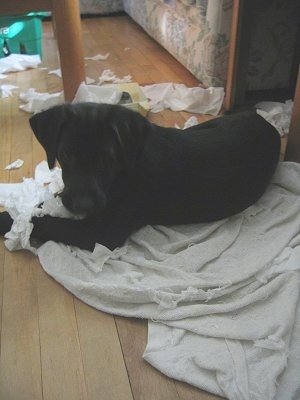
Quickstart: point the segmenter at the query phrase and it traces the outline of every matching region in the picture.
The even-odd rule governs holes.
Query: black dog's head
[[[133,157],[132,150],[134,141],[131,143],[133,121],[138,125],[144,124],[144,118],[122,106],[113,106],[104,104],[88,103],[68,104],[60,105],[34,115],[30,120],[31,127],[35,135],[46,151],[49,168],[53,168],[57,159],[62,169],[62,176],[65,186],[61,195],[63,203],[71,212],[87,216],[102,215],[107,203],[110,188],[115,181],[128,167]],[[135,146],[137,152],[137,142]],[[135,127],[139,130],[139,126]]]

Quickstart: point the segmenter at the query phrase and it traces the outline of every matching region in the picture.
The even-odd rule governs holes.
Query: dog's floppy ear
[[[124,135],[124,130],[127,134],[126,129],[126,125],[121,128],[119,128],[117,124],[112,124],[112,133],[113,133],[118,144],[120,159],[123,166],[126,170],[131,169],[132,167],[132,163],[135,159],[135,147],[129,145],[129,135]],[[121,135],[120,130],[123,132],[123,135]]]
[[[66,119],[66,105],[60,105],[38,113],[32,116],[29,120],[30,125],[36,137],[45,150],[46,152],[48,164],[50,169],[54,167],[57,155],[57,151],[58,145],[62,131],[62,126]]]
[[[114,136],[119,146],[120,153],[123,164],[126,169],[134,169],[137,158],[144,148],[146,137],[151,129],[152,125],[147,119],[137,112],[128,109],[121,105],[118,114],[118,118],[110,121],[110,125],[113,131]]]

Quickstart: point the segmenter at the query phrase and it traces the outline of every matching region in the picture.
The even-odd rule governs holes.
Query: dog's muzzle
[[[106,197],[104,193],[91,193],[77,194],[66,191],[64,191],[60,194],[62,201],[63,205],[71,212],[76,215],[84,216],[87,217],[100,216],[102,215],[106,205]]]

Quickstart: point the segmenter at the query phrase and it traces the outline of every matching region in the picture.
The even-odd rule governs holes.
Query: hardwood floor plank
[[[88,400],[97,400],[101,398],[101,400],[133,400],[133,399],[121,348],[115,323],[113,316],[94,309],[83,303],[79,300],[75,300],[75,306],[79,336],[82,353],[83,363],[88,395]]]
[[[39,323],[37,289],[37,285],[35,271],[33,264],[35,257],[28,252],[21,251],[16,253],[12,253],[6,252],[4,269],[3,302],[1,342],[0,377],[0,400],[42,400],[42,391],[40,355],[39,330]]]
[[[23,177],[32,177],[32,133],[28,123],[28,119],[29,115],[23,112],[17,112],[12,120],[11,144],[10,163],[18,159],[22,159],[24,162],[22,168],[13,170],[10,171],[10,182],[21,182],[23,179]],[[18,110],[19,103],[17,98],[15,96],[12,100],[12,105],[15,110]]]
[[[0,99],[1,104],[0,109],[1,133],[0,159],[0,178],[2,183],[9,182],[9,173],[3,168],[10,163],[11,141],[12,121],[11,114],[11,102],[9,98],[5,99]]]
[[[38,294],[39,316],[40,339],[41,353],[41,368],[43,388],[43,400],[61,399],[80,400],[87,400],[88,398],[83,366],[82,355],[79,339],[77,323],[75,312],[73,296],[40,269],[38,273]]]
[[[175,385],[175,381],[165,376],[155,369],[141,358],[146,345],[147,337],[147,321],[130,318],[126,318],[116,317],[116,322],[117,326],[130,381],[134,397],[135,400],[179,400],[179,396]]]
[[[176,382],[175,384],[177,389],[180,400],[222,400],[222,398],[220,397],[207,392],[201,391],[197,388],[187,384],[183,382]]]

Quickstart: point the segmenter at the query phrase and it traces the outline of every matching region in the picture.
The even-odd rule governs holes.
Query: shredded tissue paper
[[[17,169],[21,168],[24,163],[24,161],[20,159],[18,159],[16,160],[5,167],[5,170],[10,170]]]
[[[31,113],[36,113],[42,111],[58,104],[62,104],[64,101],[64,96],[63,92],[57,92],[52,94],[43,92],[44,93],[38,92],[34,88],[30,88],[24,92],[20,93],[19,97],[24,103],[19,106],[21,110]]]
[[[188,88],[185,84],[163,83],[144,86],[142,88],[145,95],[150,101],[150,108],[152,112],[158,112],[164,110],[165,108],[169,108],[174,111],[186,111],[194,113],[199,113],[216,115],[220,112],[224,98],[224,89],[220,87],[215,88],[211,87],[206,89],[199,87]]]
[[[104,54],[98,54],[94,56],[89,57],[85,57],[85,60],[101,61],[105,60],[109,57],[110,53],[105,53],[107,54],[102,55]]]
[[[205,114],[218,115],[222,107],[225,93],[223,87],[211,87],[207,88],[197,87],[189,88],[182,84],[168,82],[144,86],[140,88],[148,99],[151,112],[158,112],[168,108],[175,111],[187,111],[193,113],[200,113]],[[274,126],[282,136],[288,133],[293,105],[293,100],[288,100],[284,103],[276,102],[261,102],[254,105],[258,113]],[[19,107],[26,112],[37,112],[64,101],[63,93],[38,93],[32,87],[25,92],[21,93],[20,97],[26,104]],[[40,55],[32,55],[12,54],[7,57],[0,59],[0,79],[8,77],[2,73],[8,72],[22,71],[28,68],[37,68],[41,62]],[[83,99],[83,91],[88,101],[106,102],[107,98],[103,91],[103,99],[101,98],[102,93],[96,91],[95,85],[89,85],[96,81],[88,76],[87,81],[88,85],[83,89],[84,82],[78,89],[77,98]],[[102,85],[107,82],[112,83],[126,83],[132,81],[132,75],[127,75],[122,78],[116,76],[113,71],[109,69],[104,69],[98,79],[98,85]],[[11,95],[13,90],[18,88],[14,85],[5,84],[7,85],[0,85],[0,97],[7,97]],[[86,60],[99,61],[106,60],[110,54],[108,53],[103,55],[99,54],[89,57],[85,57]],[[48,72],[61,77],[61,69],[56,69]],[[108,102],[115,104],[111,97]]]
[[[0,59],[0,74],[11,72],[23,71],[27,69],[28,68],[35,68],[41,63],[41,59],[39,55],[34,55],[16,54],[12,54],[8,56]]]
[[[293,107],[293,101],[288,99],[285,103],[279,102],[264,101],[256,104],[257,112],[277,129],[281,136],[288,135],[291,118]]]
[[[195,88],[188,88],[182,84],[177,84],[167,83],[165,84],[141,86],[140,89],[145,98],[150,99],[149,105],[152,112],[156,112],[161,111],[167,107],[175,111],[188,111],[192,113],[204,113],[213,115],[217,115],[221,109],[224,96],[223,88],[216,88],[204,89],[199,87]],[[117,104],[120,100],[122,94],[117,86],[109,85],[89,85],[82,83],[79,87],[75,96],[73,102],[90,101],[101,103]],[[48,94],[50,93],[40,93],[30,87],[27,91],[20,93],[20,98],[24,103],[20,107],[23,111],[35,113],[54,105],[63,103],[63,92]],[[128,82],[126,80],[118,79],[114,83]]]
[[[0,98],[5,98],[9,97],[13,95],[13,91],[16,89],[18,89],[18,86],[10,84],[1,84],[0,87]]]

